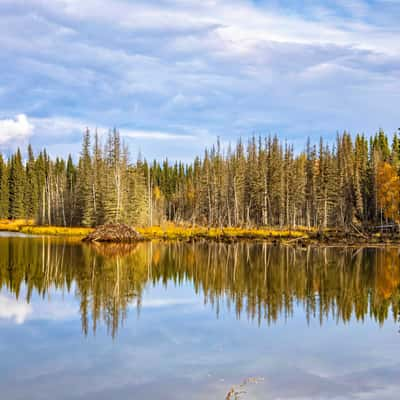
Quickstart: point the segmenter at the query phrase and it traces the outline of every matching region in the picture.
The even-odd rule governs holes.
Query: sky
[[[390,134],[400,127],[400,0],[229,0],[0,0],[0,150],[5,153],[31,142],[36,150],[45,146],[53,156],[79,153],[82,133],[86,127],[105,135],[110,128],[118,128],[134,156],[140,152],[146,158],[189,160],[220,139],[223,144],[254,135],[275,134],[302,150],[308,136],[317,141],[321,135],[329,141],[344,130],[370,135],[381,128]]]

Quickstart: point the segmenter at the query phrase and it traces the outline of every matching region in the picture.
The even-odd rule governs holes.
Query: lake
[[[400,391],[400,338],[398,321],[400,302],[400,250],[396,248],[379,249],[333,248],[295,248],[259,243],[170,243],[148,242],[135,245],[91,245],[72,240],[38,237],[14,237],[4,233],[0,238],[0,398],[5,400],[24,399],[230,399],[398,399]]]

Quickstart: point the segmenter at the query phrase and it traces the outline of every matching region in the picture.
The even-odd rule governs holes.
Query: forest
[[[395,132],[391,141],[382,130],[369,138],[363,135],[352,136],[346,132],[337,135],[334,145],[328,145],[321,139],[315,145],[308,140],[303,151],[297,153],[292,145],[282,141],[276,136],[252,137],[246,142],[240,140],[233,146],[222,147],[219,141],[190,163],[149,161],[140,157],[132,162],[128,149],[117,130],[110,131],[105,139],[97,133],[91,134],[87,129],[83,135],[82,148],[77,161],[73,157],[52,159],[45,149],[35,154],[30,144],[26,151],[18,150],[7,158],[0,154],[0,219],[33,219],[38,225],[77,226],[91,227],[107,223],[125,223],[137,226],[152,226],[170,222],[195,226],[222,227],[304,227],[321,229],[332,227],[346,229],[352,227],[362,228],[385,223],[398,223],[400,203],[400,140]]]

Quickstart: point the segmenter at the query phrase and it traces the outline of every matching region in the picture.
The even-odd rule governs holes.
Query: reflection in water
[[[282,317],[289,318],[298,304],[305,308],[307,320],[318,318],[321,323],[329,317],[346,323],[353,315],[359,321],[369,316],[380,323],[384,322],[392,312],[394,318],[398,318],[400,299],[400,262],[398,249],[356,249],[318,248],[298,249],[255,243],[224,244],[220,243],[141,243],[137,245],[90,245],[48,238],[1,238],[0,243],[0,288],[6,287],[18,299],[24,286],[28,304],[34,291],[44,296],[53,289],[73,291],[79,301],[83,333],[87,335],[90,327],[95,333],[99,321],[103,321],[113,337],[126,318],[128,308],[135,303],[140,311],[142,294],[146,285],[166,284],[171,281],[178,285],[186,281],[192,282],[196,292],[215,308],[218,317],[222,301],[241,318],[245,314],[248,318],[271,323]]]

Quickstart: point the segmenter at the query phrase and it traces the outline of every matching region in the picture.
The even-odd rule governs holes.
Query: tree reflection
[[[328,318],[333,318],[339,322],[346,322],[353,318],[360,320],[371,318],[380,323],[385,322],[391,312],[393,318],[398,318],[400,300],[400,271],[399,250],[395,248],[386,249],[316,248],[298,249],[246,242],[232,244],[214,243],[142,243],[135,245],[87,245],[55,239],[43,238],[23,239],[9,238],[0,240],[0,284],[19,297],[23,286],[26,286],[26,301],[30,301],[33,291],[44,297],[53,289],[74,292],[79,301],[83,332],[86,336],[91,328],[95,333],[99,322],[104,322],[113,337],[126,318],[129,306],[136,305],[140,311],[143,290],[148,285],[167,284],[171,282],[179,286],[186,281],[192,282],[196,294],[203,296],[206,303],[211,304],[218,316],[223,303],[240,318],[244,315],[248,318],[271,323],[280,318],[290,318],[298,306],[304,307],[308,321],[318,318],[321,324]]]

